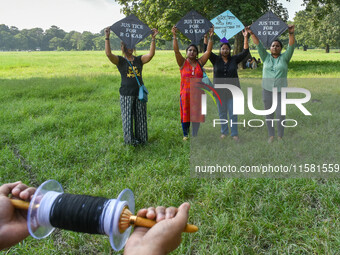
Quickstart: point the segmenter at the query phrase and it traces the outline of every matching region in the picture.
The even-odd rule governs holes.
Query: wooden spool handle
[[[134,216],[136,217],[134,221],[134,225],[137,226],[146,227],[150,228],[156,224],[156,221],[140,217],[138,217]],[[188,224],[187,224],[183,231],[184,232],[189,233],[193,233],[198,231],[198,227],[194,225]],[[133,217],[132,215],[131,217]]]
[[[18,209],[28,210],[30,203],[28,202],[16,199],[10,199],[11,202],[14,207]]]

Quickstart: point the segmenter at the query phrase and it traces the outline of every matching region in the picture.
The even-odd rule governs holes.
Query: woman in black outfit
[[[239,54],[232,56],[230,55],[231,47],[228,41],[225,41],[221,43],[219,56],[213,53],[212,52],[209,58],[214,68],[214,83],[225,84],[229,84],[234,85],[240,88],[240,85],[237,72],[238,64],[249,54],[248,35],[248,31],[243,31],[244,41],[244,47],[243,51]],[[229,114],[229,121],[231,132],[231,136],[235,141],[239,141],[237,123],[237,115],[233,115],[233,100],[232,95],[230,91],[226,89],[215,89],[221,98],[222,106],[218,100],[218,105],[219,117],[224,120],[228,120],[228,112]],[[221,139],[225,138],[229,132],[228,128],[228,124],[221,124]],[[206,48],[206,38],[204,38],[204,43]],[[220,79],[225,79],[223,81]]]
[[[124,57],[115,55],[111,51],[109,38],[110,36],[110,27],[105,29],[105,51],[107,56],[112,63],[116,65],[121,75],[121,86],[119,90],[120,94],[120,101],[122,121],[123,125],[124,139],[125,144],[135,145],[144,144],[148,141],[147,125],[146,102],[143,102],[138,99],[139,86],[136,78],[136,74],[140,84],[143,84],[142,75],[142,71],[143,65],[149,62],[153,57],[155,53],[155,37],[158,33],[157,29],[153,29],[150,50],[148,54],[140,56],[133,56],[134,49],[128,49],[124,43],[121,43],[121,47]]]

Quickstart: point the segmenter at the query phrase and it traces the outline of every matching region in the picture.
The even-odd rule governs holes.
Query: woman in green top
[[[294,25],[288,26],[289,36],[289,44],[286,51],[281,54],[282,48],[282,43],[278,40],[274,40],[271,45],[270,49],[270,53],[268,53],[262,44],[248,26],[247,30],[251,35],[253,41],[257,46],[258,51],[261,59],[263,63],[263,75],[262,84],[263,92],[262,92],[265,111],[271,108],[273,103],[273,95],[275,96],[275,93],[273,94],[273,88],[277,89],[277,98],[276,119],[274,119],[274,113],[266,116],[266,122],[268,130],[269,138],[268,142],[270,143],[274,141],[275,131],[274,127],[274,123],[277,122],[278,124],[278,139],[281,140],[283,136],[284,132],[284,127],[281,122],[285,120],[285,116],[281,114],[281,87],[287,87],[287,80],[288,64],[293,54],[294,50],[294,45],[295,41],[294,34]]]

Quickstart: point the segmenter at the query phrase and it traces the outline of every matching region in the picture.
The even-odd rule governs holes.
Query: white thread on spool
[[[59,193],[54,191],[50,191],[45,194],[40,203],[37,214],[37,220],[39,225],[47,227],[53,227],[50,222],[50,216],[51,208],[54,202],[61,193]]]
[[[116,199],[110,199],[106,205],[101,216],[101,218],[100,222],[102,223],[101,225],[101,229],[103,232],[104,233],[109,236],[110,234],[110,223],[112,219],[114,206],[116,202]]]

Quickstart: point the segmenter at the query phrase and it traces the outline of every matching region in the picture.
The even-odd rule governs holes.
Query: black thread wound
[[[52,226],[58,228],[78,232],[94,234],[103,234],[100,230],[100,218],[103,211],[105,205],[109,200],[105,198],[88,196],[84,195],[76,195],[64,193],[58,196],[54,202],[51,208],[50,215],[50,222]]]

